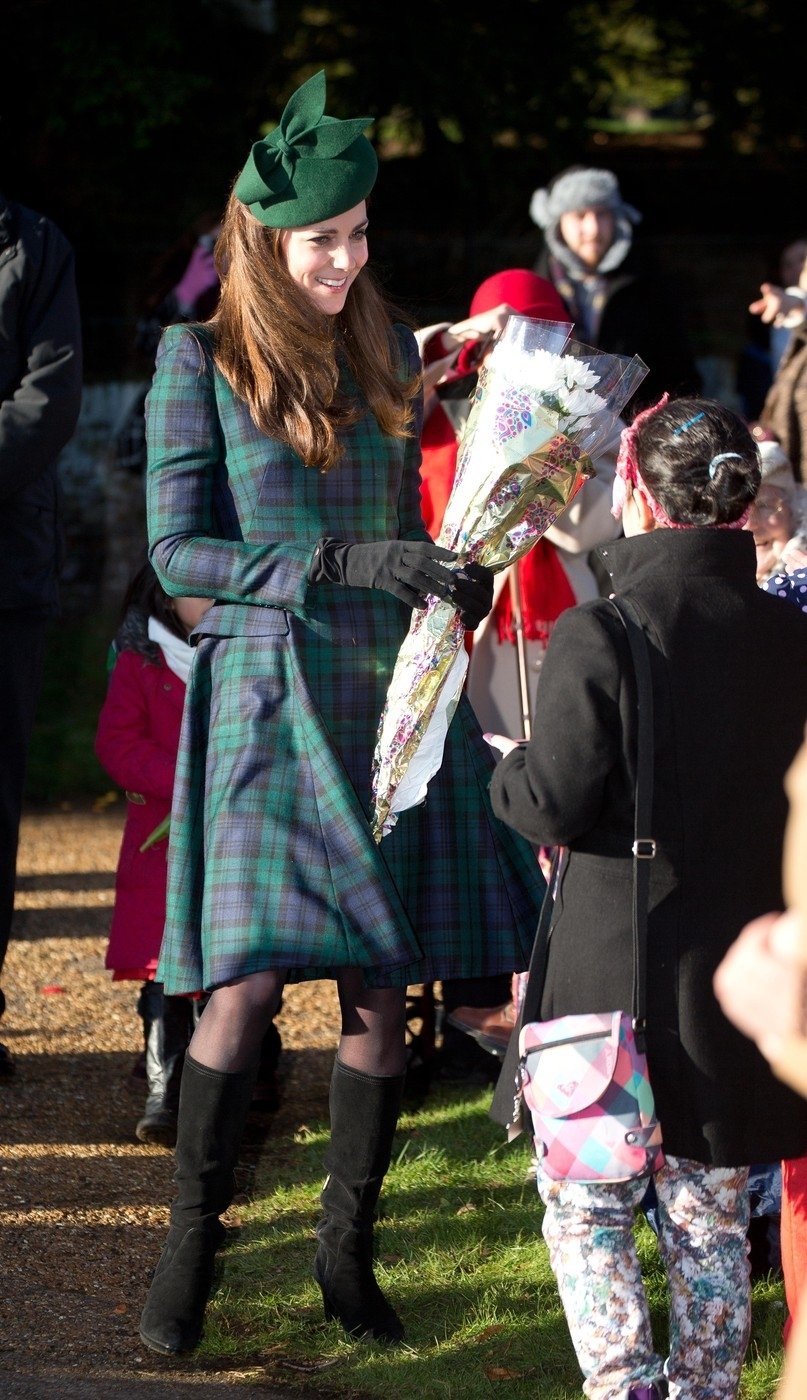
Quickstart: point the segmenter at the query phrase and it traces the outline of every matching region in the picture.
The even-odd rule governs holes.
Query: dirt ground
[[[112,981],[103,964],[123,817],[122,803],[98,810],[28,811],[22,824],[14,934],[2,978],[9,1008],[0,1025],[0,1037],[17,1060],[16,1076],[0,1084],[0,1394],[17,1397],[84,1397],[203,1400],[222,1393],[261,1397],[287,1395],[275,1376],[211,1371],[197,1361],[165,1362],[144,1349],[138,1340],[137,1321],[167,1225],[167,1207],[172,1195],[173,1153],[137,1142],[133,1128],[142,1110],[143,1088],[130,1075],[143,1036],[135,1007],[138,984]],[[244,1185],[259,1156],[262,1131],[284,1132],[327,1112],[327,1088],[334,1046],[335,1004],[330,983],[288,988],[278,1022],[284,1045],[284,1090],[280,1111],[252,1123],[244,1153]]]

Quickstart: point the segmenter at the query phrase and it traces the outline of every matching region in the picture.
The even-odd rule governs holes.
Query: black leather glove
[[[428,595],[452,598],[457,576],[445,564],[458,558],[456,554],[429,541],[388,541],[368,543],[345,543],[339,540],[325,539],[318,544],[308,575],[310,582],[329,582],[349,586],[385,589],[411,607],[425,607]]]
[[[461,619],[466,630],[474,631],[490,611],[493,603],[493,585],[494,575],[492,570],[475,562],[469,562],[454,573],[454,585],[450,596],[459,610]]]

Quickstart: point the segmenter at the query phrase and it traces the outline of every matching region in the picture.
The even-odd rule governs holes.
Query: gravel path
[[[192,1360],[164,1362],[141,1347],[136,1325],[165,1230],[172,1191],[173,1156],[168,1150],[139,1144],[133,1134],[144,1094],[129,1077],[143,1035],[135,1007],[137,983],[113,983],[103,964],[123,815],[121,802],[97,811],[70,809],[27,813],[22,824],[14,934],[2,978],[8,1004],[0,1035],[17,1060],[18,1072],[0,1088],[0,1396],[84,1400],[207,1400],[224,1392],[249,1397],[311,1396],[313,1392],[282,1388],[255,1371],[213,1371]],[[334,1047],[335,1000],[329,983],[288,988],[278,1022],[284,1044],[284,1098],[280,1110],[268,1120],[274,1133],[327,1112],[327,1086]],[[244,1153],[244,1185],[260,1152],[260,1120],[254,1120]],[[237,1202],[227,1220],[237,1224]]]

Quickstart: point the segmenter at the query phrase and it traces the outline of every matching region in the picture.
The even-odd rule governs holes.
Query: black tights
[[[198,1063],[218,1071],[231,1073],[243,1071],[257,1063],[264,1035],[278,1009],[286,977],[284,971],[271,970],[250,974],[215,989],[210,995],[189,1046],[191,1056]],[[341,1063],[360,1072],[378,1076],[397,1076],[405,1071],[406,988],[371,989],[364,986],[361,970],[349,967],[339,972],[336,977],[341,1013],[341,1033],[337,1055]]]

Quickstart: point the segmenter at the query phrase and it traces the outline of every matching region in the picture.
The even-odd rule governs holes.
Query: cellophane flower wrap
[[[571,325],[512,315],[479,376],[474,402],[460,443],[455,479],[437,543],[459,553],[456,569],[473,560],[499,572],[520,559],[558,518],[594,471],[590,455],[616,430],[618,414],[648,371],[640,360],[602,353],[569,340]],[[432,597],[424,609],[415,610],[394,668],[380,722],[373,762],[373,836],[378,843],[393,828],[399,814],[425,800],[429,781],[440,768],[446,735],[463,687],[469,659],[460,615],[451,600]]]

